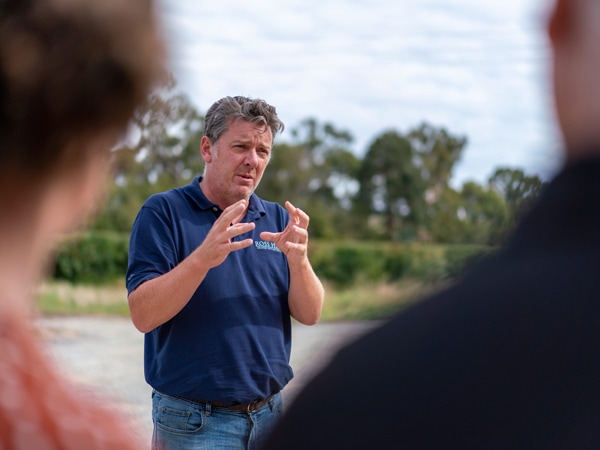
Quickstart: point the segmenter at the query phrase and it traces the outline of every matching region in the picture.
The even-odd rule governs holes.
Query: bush
[[[447,267],[448,276],[455,277],[459,275],[472,264],[486,255],[491,251],[490,247],[473,245],[458,245],[454,246],[450,246],[445,249],[445,256]]]
[[[401,248],[394,247],[385,252],[383,258],[383,269],[388,281],[397,281],[404,277],[410,266],[410,257],[409,252]]]
[[[315,267],[315,272],[324,278],[332,282],[339,287],[346,287],[352,285],[359,279],[369,281],[379,281],[385,278],[386,272],[386,260],[384,249],[376,247],[366,247],[362,248],[358,246],[349,244],[342,244],[338,246],[334,245],[328,247],[328,251],[323,253],[313,264]]]
[[[414,244],[408,247],[409,253],[408,252],[409,263],[405,275],[428,282],[437,282],[446,277],[447,273],[446,269],[447,265],[444,256],[443,246],[432,244],[427,245],[423,244]]]
[[[55,259],[53,278],[60,280],[64,280],[75,283],[103,283],[124,277],[127,269],[128,247],[128,234],[123,234],[94,232],[77,236],[67,241],[61,245]]]
[[[407,277],[427,282],[435,282],[445,278],[458,276],[464,268],[475,259],[487,253],[490,249],[484,246],[462,245],[443,246],[434,244],[407,244],[384,242],[365,242],[355,241],[337,242],[316,240],[312,239],[309,256],[315,271],[322,280],[330,282],[337,287],[346,288],[361,282],[395,282]],[[128,246],[129,235],[125,233],[109,233],[96,231],[76,236],[63,244],[56,255],[53,274],[53,278],[76,283],[89,283],[100,284],[124,278],[127,268]]]
[[[346,288],[354,284],[366,281],[370,282],[387,281],[395,282],[405,277],[409,277],[433,283],[449,277],[456,277],[472,259],[489,251],[487,247],[479,246],[453,246],[449,247],[433,244],[403,244],[380,242],[367,243],[361,242],[348,242],[338,243],[317,241],[311,244],[309,255],[315,271],[319,277],[332,283],[338,288]]]

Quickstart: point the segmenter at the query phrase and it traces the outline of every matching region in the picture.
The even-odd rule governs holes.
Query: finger
[[[308,215],[304,211],[299,208],[296,208],[290,201],[286,201],[285,205],[290,215],[291,222],[301,227],[307,230],[310,219]]]
[[[250,222],[248,223],[240,223],[234,224],[228,227],[226,235],[227,235],[228,239],[232,239],[234,237],[247,233],[251,231],[255,228],[255,222]]]
[[[295,251],[301,254],[305,254],[307,251],[307,247],[305,243],[300,243],[288,242],[285,244],[288,251]]]
[[[306,230],[308,227],[310,219],[308,215],[302,210],[300,208],[296,208],[296,212],[298,220],[297,223],[298,226]]]
[[[293,224],[299,224],[300,220],[298,214],[298,208],[295,207],[291,202],[287,201],[286,200],[285,205],[285,206],[290,216],[290,223]]]
[[[236,251],[250,246],[254,243],[252,239],[246,239],[244,240],[238,241],[234,241],[229,244],[229,248],[231,252]]]
[[[241,200],[226,208],[218,219],[222,221],[228,225],[233,224],[239,223],[242,218],[243,218],[246,211],[247,201],[245,200]]]
[[[303,228],[298,225],[292,225],[290,224],[289,228],[290,228],[287,241],[295,243],[302,243],[307,241],[308,235],[307,230]]]
[[[294,226],[292,231],[295,236],[298,237],[306,239],[308,237],[308,233],[307,229],[303,228],[299,226]]]
[[[273,242],[275,241],[277,237],[280,233],[265,232],[261,232],[260,234],[260,238],[266,241]]]
[[[288,212],[292,218],[295,218],[296,214],[296,209],[297,209],[291,202],[287,201],[285,202],[285,206]]]

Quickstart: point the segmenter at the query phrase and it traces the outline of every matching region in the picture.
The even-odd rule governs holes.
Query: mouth
[[[238,178],[244,183],[248,184],[253,182],[254,178],[254,177],[249,174],[237,174]]]

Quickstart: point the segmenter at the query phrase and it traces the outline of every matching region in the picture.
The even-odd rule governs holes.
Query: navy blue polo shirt
[[[278,232],[284,229],[290,219],[287,211],[278,204],[264,201],[253,193],[244,222],[254,221],[256,225],[254,230],[235,239],[253,238],[254,244],[250,247],[230,253],[222,264],[210,270],[183,310],[171,320],[145,335],[144,365],[146,381],[155,389],[169,395],[228,403],[248,403],[265,398],[282,389],[293,376],[289,362],[291,347],[291,324],[288,304],[289,272],[286,256],[273,244],[259,239],[262,231]],[[169,272],[200,245],[220,213],[219,208],[208,200],[201,191],[198,176],[189,185],[151,196],[142,207],[134,223],[130,239],[127,287],[129,293],[144,282]]]

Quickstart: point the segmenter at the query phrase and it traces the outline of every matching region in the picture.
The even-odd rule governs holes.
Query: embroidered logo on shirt
[[[272,251],[281,252],[281,251],[273,242],[261,241],[254,241],[255,247],[259,250],[268,250]]]

